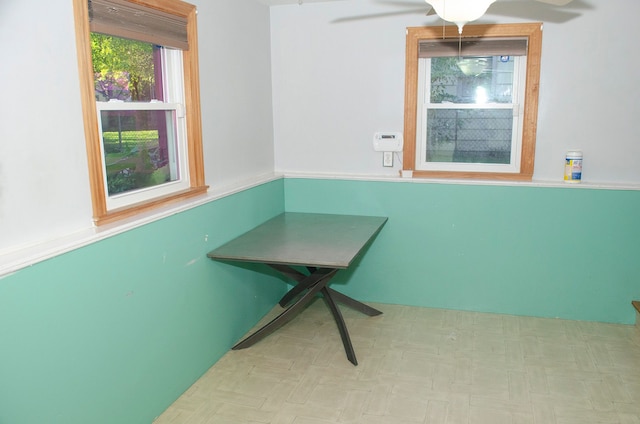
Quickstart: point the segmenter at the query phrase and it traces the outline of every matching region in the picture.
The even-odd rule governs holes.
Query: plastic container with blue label
[[[567,152],[565,162],[564,181],[568,183],[577,183],[581,182],[582,172],[583,155],[582,151],[578,150],[572,150]]]

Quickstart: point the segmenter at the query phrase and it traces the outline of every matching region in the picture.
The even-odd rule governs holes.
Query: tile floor
[[[156,420],[153,424],[318,424],[341,423],[366,424],[459,424],[582,424],[599,423],[640,424],[640,327],[634,326],[523,317],[379,304],[371,304],[385,314],[370,318],[342,306],[359,364],[354,366],[346,359],[337,328],[321,299],[317,300],[291,322],[250,348],[229,352]],[[276,307],[256,328],[279,312]]]

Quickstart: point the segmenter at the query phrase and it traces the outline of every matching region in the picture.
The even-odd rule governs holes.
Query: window
[[[74,0],[79,66],[94,217],[97,224],[114,221],[173,201],[200,194],[205,192],[202,152],[195,12],[195,6],[176,0],[153,1],[149,0]]]
[[[404,169],[412,171],[416,177],[530,180],[533,176],[541,39],[541,24],[511,24],[507,25],[466,25],[460,39],[456,27],[436,27],[408,28],[407,35],[405,108],[405,138]]]

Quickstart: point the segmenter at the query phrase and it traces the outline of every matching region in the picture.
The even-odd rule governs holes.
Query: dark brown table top
[[[386,221],[386,217],[285,212],[275,217],[208,253],[208,257],[215,259],[273,264],[312,266],[310,267],[346,269],[366,245],[380,230]]]

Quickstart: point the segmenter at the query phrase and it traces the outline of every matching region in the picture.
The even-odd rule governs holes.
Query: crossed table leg
[[[283,265],[268,265],[292,280],[297,281],[297,285],[292,288],[279,302],[280,306],[285,307],[297,298],[294,302],[281,313],[267,324],[234,346],[234,350],[246,348],[251,346],[289,321],[315,297],[318,293],[322,293],[324,299],[333,316],[338,327],[347,357],[352,364],[357,365],[357,361],[346,325],[336,302],[343,304],[369,316],[374,316],[382,314],[382,312],[334,290],[328,287],[329,282],[339,269],[325,268],[316,268],[308,267],[309,275],[304,274],[289,266]]]

